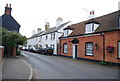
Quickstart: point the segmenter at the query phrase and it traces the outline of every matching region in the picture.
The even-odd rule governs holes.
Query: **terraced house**
[[[0,27],[4,27],[5,28],[9,31],[17,31],[15,32],[19,33],[20,25],[13,17],[11,14],[12,11],[11,4],[7,5],[9,4],[6,4],[5,9],[5,11],[3,15],[1,16],[0,17]]]
[[[45,30],[43,31],[42,31],[39,29],[37,33],[33,33],[33,36],[29,38],[28,43],[27,41],[27,45],[33,47],[33,46],[36,47],[43,47],[41,48],[52,47],[54,50],[54,55],[57,55],[58,53],[59,37],[62,36],[63,32],[63,29],[72,24],[71,23],[70,21],[63,23],[63,22],[62,18],[58,17],[58,19],[56,21],[56,25],[57,26],[53,27],[50,28],[49,22],[46,22],[45,26]]]
[[[69,26],[64,29],[64,33],[62,37],[58,38],[60,39],[60,50],[59,55],[69,56],[70,57],[75,58],[86,59],[98,61],[104,61],[116,63],[120,63],[120,11],[118,11],[105,15],[99,17],[95,17],[91,16],[88,20],[74,24],[73,24]],[[90,12],[90,16],[92,14],[94,14],[94,12]]]

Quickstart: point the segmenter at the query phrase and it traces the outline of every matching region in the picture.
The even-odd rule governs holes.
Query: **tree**
[[[5,53],[9,54],[12,53],[13,49],[12,51],[12,48],[17,48],[18,45],[22,45],[25,44],[25,43],[27,39],[26,37],[21,35],[16,32],[12,31],[14,32],[8,31],[6,31],[8,30],[4,28],[0,28],[0,40],[1,38],[0,43],[2,46],[5,46]]]

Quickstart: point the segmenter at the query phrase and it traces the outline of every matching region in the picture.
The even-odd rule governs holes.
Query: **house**
[[[11,13],[12,12],[11,3],[8,7],[8,4],[6,4],[4,15],[3,14],[0,18],[0,27],[4,27],[5,28],[9,31],[17,31],[15,32],[19,33],[20,25],[12,16]]]
[[[41,46],[38,45],[40,40],[39,38],[40,38],[39,34],[40,35],[45,31],[41,31],[40,27],[39,29],[38,27],[37,32],[36,34],[35,30],[33,30],[33,34],[32,35],[27,41],[27,46],[30,47],[36,47],[36,48]]]
[[[69,26],[64,29],[64,34],[59,38],[60,40],[60,49],[59,55],[68,56],[73,58],[77,58],[90,60],[99,61],[105,61],[115,63],[120,63],[120,10],[109,14],[98,17],[96,17],[90,16],[92,17],[88,19],[88,20],[74,24],[73,24]],[[92,16],[94,13],[92,11]],[[91,15],[91,11],[90,14]]]
[[[29,41],[27,45],[33,45],[31,46],[36,45],[38,45],[36,46],[44,48],[48,47],[52,47],[54,50],[54,54],[57,55],[58,51],[59,39],[58,39],[63,33],[63,29],[67,27],[67,26],[71,24],[71,22],[70,21],[63,23],[63,22],[62,18],[58,17],[58,19],[56,21],[56,26],[55,27],[51,27],[50,29],[50,25],[49,22],[46,22],[45,27],[45,31],[41,31],[43,32],[38,34],[39,33],[34,34],[31,38],[30,37],[28,41]],[[35,36],[36,35],[38,36]]]

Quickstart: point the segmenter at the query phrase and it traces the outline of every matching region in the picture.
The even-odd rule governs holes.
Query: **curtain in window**
[[[93,55],[93,43],[86,43],[86,55]]]
[[[63,49],[64,47],[63,52],[66,53],[68,52],[68,45],[66,44],[64,44],[64,45]]]

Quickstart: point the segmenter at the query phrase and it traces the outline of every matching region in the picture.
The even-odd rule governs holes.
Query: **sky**
[[[4,12],[6,4],[11,4],[12,8],[12,15],[21,26],[20,30],[20,34],[24,35],[29,38],[30,37],[32,36],[32,33],[34,29],[37,33],[37,28],[41,28],[43,31],[45,28],[45,23],[48,22],[50,23],[50,27],[54,27],[56,24],[56,20],[58,17],[62,17],[63,21],[63,22],[72,21],[73,25],[75,23],[83,22],[81,21],[87,20],[88,15],[89,17],[89,12],[93,10],[94,10],[95,14],[97,17],[108,14],[114,12],[118,10],[118,4],[119,0],[0,0],[0,16],[4,14]]]

